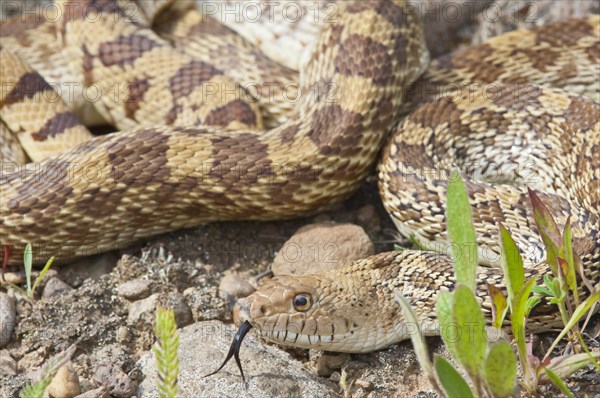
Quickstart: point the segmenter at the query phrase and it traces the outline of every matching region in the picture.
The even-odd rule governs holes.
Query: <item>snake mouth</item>
[[[248,332],[253,326],[247,320],[241,324],[233,339],[228,353],[225,359],[218,369],[211,373],[202,377],[208,377],[213,375],[219,372],[229,361],[233,357],[235,360],[241,375],[243,382],[246,383],[245,378],[241,363],[239,357],[239,353],[242,342],[244,338]]]

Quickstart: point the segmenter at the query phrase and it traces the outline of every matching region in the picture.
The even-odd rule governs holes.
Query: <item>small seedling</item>
[[[153,348],[156,360],[156,364],[159,380],[158,389],[160,398],[175,398],[178,390],[177,384],[179,369],[178,349],[179,347],[179,338],[173,310],[169,309],[159,308],[156,314],[155,334],[156,338],[156,344]]]
[[[32,252],[32,246],[28,242],[25,248],[23,261],[25,274],[26,285],[26,289],[22,289],[22,288],[13,284],[9,285],[18,291],[30,301],[34,300],[36,290],[39,284],[43,279],[47,272],[53,264],[55,257],[51,257],[47,262],[32,284],[33,269]],[[7,246],[5,246],[5,254],[3,266],[3,272],[4,270],[4,266],[8,263],[9,251]]]

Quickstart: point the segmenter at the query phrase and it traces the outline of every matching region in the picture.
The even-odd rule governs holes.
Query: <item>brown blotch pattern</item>
[[[128,94],[127,98],[124,103],[125,114],[128,118],[135,119],[135,112],[139,109],[144,98],[145,93],[150,87],[149,81],[146,77],[145,79],[136,79],[128,84]]]
[[[457,108],[455,103],[449,98],[443,98],[431,104],[426,104],[420,107],[409,115],[409,120],[413,123],[426,128],[428,127],[433,130],[438,126],[448,122],[451,131],[460,131],[462,124],[460,118],[462,111]]]
[[[556,48],[565,47],[570,47],[575,46],[582,37],[591,36],[593,35],[593,28],[588,24],[578,19],[571,20],[566,20],[559,23],[548,24],[538,27],[533,30],[537,37],[536,44],[547,43],[552,47]]]
[[[334,62],[337,73],[348,76],[360,76],[371,79],[376,84],[386,85],[392,77],[391,69],[392,57],[387,53],[385,45],[375,41],[369,37],[365,37],[357,34],[353,34],[346,39],[340,46],[340,51]]]
[[[311,128],[307,135],[320,149],[321,153],[332,154],[340,154],[345,153],[349,150],[354,149],[359,145],[363,128],[363,115],[343,109],[338,105],[328,105],[316,111],[313,115],[311,124]]]
[[[120,176],[119,171],[128,171],[122,176],[127,184],[134,187],[145,187],[153,183],[162,184],[168,177],[171,173],[168,163],[167,155],[169,136],[151,129],[142,129],[134,134],[128,135],[117,141],[112,142],[107,148],[108,158],[113,168],[114,175]]]
[[[64,133],[68,129],[80,125],[80,123],[76,116],[70,111],[65,112],[56,114],[46,122],[42,128],[37,132],[32,134],[32,138],[36,141],[44,141],[49,138]]]
[[[169,79],[169,84],[170,90],[174,98],[179,98],[184,97],[191,93],[196,87],[203,83],[209,81],[213,76],[222,75],[222,72],[210,64],[200,61],[193,61],[180,68],[174,76]]]
[[[154,48],[160,46],[155,41],[145,36],[133,34],[135,35],[119,36],[115,41],[100,43],[98,57],[105,67],[106,66],[118,65],[120,67],[131,64],[144,53],[153,49]]]
[[[19,80],[3,100],[0,101],[0,107],[17,103],[22,101],[25,99],[31,99],[38,93],[48,91],[52,91],[51,87],[39,73],[32,71],[33,72],[28,72],[22,75]]]
[[[227,104],[212,110],[206,117],[204,121],[207,125],[221,126],[225,127],[232,121],[239,121],[248,126],[254,126],[257,122],[255,113],[249,104],[240,99],[236,99],[227,103]]]

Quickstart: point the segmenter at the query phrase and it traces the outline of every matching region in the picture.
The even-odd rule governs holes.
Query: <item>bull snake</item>
[[[50,254],[63,261],[120,247],[150,236],[213,221],[285,219],[330,209],[353,192],[370,171],[391,127],[395,126],[378,166],[381,197],[400,231],[432,247],[447,240],[444,223],[446,171],[455,165],[470,171],[468,184],[480,249],[495,253],[496,222],[503,221],[522,247],[532,247],[530,274],[544,274],[543,253],[524,195],[524,184],[534,187],[563,225],[570,214],[575,243],[590,279],[597,283],[600,243],[598,223],[599,183],[600,116],[597,96],[599,18],[594,17],[503,35],[485,44],[436,60],[415,85],[406,101],[407,90],[429,64],[421,25],[410,5],[394,1],[343,2],[336,23],[325,24],[300,71],[297,105],[279,110],[257,99],[251,88],[243,92],[232,78],[210,59],[237,45],[246,56],[270,65],[268,59],[254,54],[252,47],[226,29],[209,24],[197,29],[220,29],[214,45],[185,49],[189,32],[177,24],[152,31],[147,16],[127,13],[130,2],[81,0],[54,25],[30,19],[3,23],[2,66],[9,65],[16,75],[2,74],[3,83],[13,83],[0,100],[3,133],[10,128],[34,163],[23,167],[23,153],[5,166],[0,187],[0,241],[19,253],[31,241],[41,262]],[[437,290],[452,287],[449,257],[408,251],[399,253],[383,253],[320,276],[278,277],[241,302],[239,312],[272,341],[306,347],[355,352],[372,351],[404,338],[399,310],[391,294],[396,288],[411,296],[429,331],[436,332],[432,309]],[[100,97],[92,112],[83,105],[38,100],[53,89],[45,81],[62,73],[80,84],[80,94],[92,86],[107,92],[114,86],[121,95]],[[123,132],[92,138],[73,113],[108,120]],[[489,90],[458,90],[417,108],[396,126],[401,113],[457,82],[494,86]],[[480,268],[479,279],[502,284],[497,268]],[[192,10],[177,10],[189,24],[207,23]],[[288,82],[295,73],[285,66],[272,66],[277,78]],[[294,309],[294,297],[307,293],[309,308]],[[534,161],[535,169],[501,169],[502,164],[521,164]],[[292,318],[302,324],[293,337],[287,328]],[[493,167],[495,181],[477,181]],[[480,283],[478,294],[483,301],[486,292]],[[206,96],[207,83],[217,91]],[[221,47],[226,35],[232,43]],[[540,327],[551,321],[540,317]]]

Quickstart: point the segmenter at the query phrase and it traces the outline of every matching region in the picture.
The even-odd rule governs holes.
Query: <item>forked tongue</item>
[[[202,377],[208,377],[217,373],[223,368],[232,357],[234,357],[241,374],[243,382],[245,383],[245,378],[239,357],[239,353],[242,342],[244,338],[252,326],[248,321],[241,324],[233,339],[228,353],[224,361],[219,368],[215,371]]]

